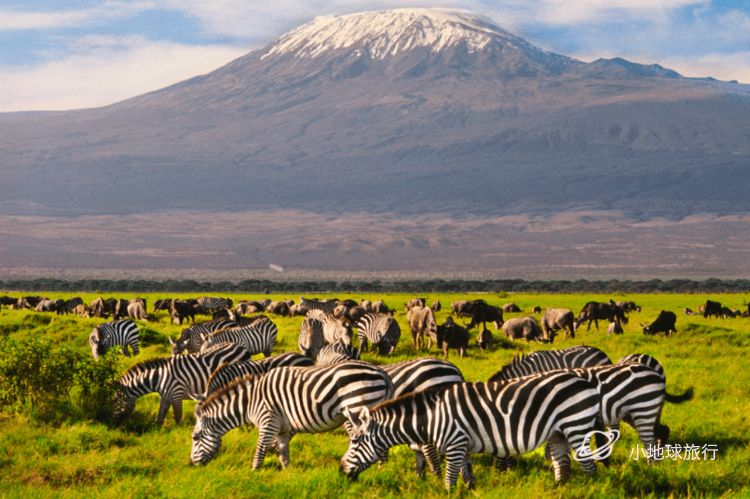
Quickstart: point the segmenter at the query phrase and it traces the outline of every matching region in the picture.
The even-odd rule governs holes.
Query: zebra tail
[[[692,399],[694,394],[693,387],[689,387],[683,394],[675,395],[670,394],[665,391],[665,400],[668,402],[678,404],[676,403],[681,403]]]

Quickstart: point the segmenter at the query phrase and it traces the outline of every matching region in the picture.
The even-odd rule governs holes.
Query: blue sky
[[[250,0],[93,0],[74,1],[40,0],[0,0],[0,111],[79,108],[103,105],[143,93],[211,70],[270,41],[286,31],[318,15],[404,7],[451,7],[472,10],[489,17],[505,28],[546,49],[587,60],[618,56],[642,63],[657,62],[689,76],[708,76],[750,83],[750,0],[508,0],[501,2],[481,0],[442,1],[280,0],[259,2]]]

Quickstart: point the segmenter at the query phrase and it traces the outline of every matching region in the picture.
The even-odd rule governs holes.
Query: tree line
[[[678,279],[665,280],[655,279],[643,281],[633,280],[589,280],[585,279],[571,280],[534,280],[512,279],[476,280],[453,280],[431,279],[403,280],[281,281],[248,279],[235,282],[222,281],[172,280],[107,280],[99,279],[67,280],[41,278],[22,280],[0,280],[0,289],[11,291],[109,292],[196,292],[217,293],[221,292],[256,293],[298,292],[303,293],[346,292],[485,292],[598,293],[699,293],[750,292],[750,279],[725,280],[713,278],[702,280]]]

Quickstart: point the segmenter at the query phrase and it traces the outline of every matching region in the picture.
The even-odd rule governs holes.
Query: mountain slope
[[[750,93],[746,86],[685,78],[658,65],[645,66],[618,59],[583,62],[539,49],[482,18],[462,11],[402,9],[391,11],[320,17],[214,72],[107,107],[60,113],[16,113],[0,115],[0,214],[138,213],[175,209],[210,210],[298,209],[320,213],[355,211],[411,213],[440,212],[460,217],[469,214],[548,213],[578,208],[619,209],[645,219],[656,216],[680,217],[699,212],[744,213],[750,211],[745,172],[750,161]]]

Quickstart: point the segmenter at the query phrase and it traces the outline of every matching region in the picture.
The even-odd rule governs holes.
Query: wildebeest
[[[114,314],[115,310],[116,300],[113,298],[105,299],[98,297],[92,301],[89,307],[90,314],[95,317],[107,317]]]
[[[124,299],[117,299],[115,303],[114,312],[114,316],[115,320],[129,316],[128,315],[128,309],[129,301]]]
[[[442,306],[439,300],[435,300],[431,305],[430,308],[435,312],[441,311],[442,307]]]
[[[57,312],[57,303],[53,300],[48,299],[44,299],[39,301],[33,309],[37,312]]]
[[[636,311],[639,312],[641,311],[641,307],[632,301],[621,301],[616,303],[616,304],[623,312],[627,313]]]
[[[574,315],[572,311],[566,308],[548,308],[545,312],[542,318],[541,323],[542,330],[545,337],[549,338],[551,343],[554,339],[555,333],[559,330],[565,331],[566,337],[575,338]]]
[[[532,313],[541,313],[542,311],[542,307],[538,305],[532,309]]]
[[[722,316],[722,307],[721,303],[709,300],[707,300],[704,306],[703,313],[704,318],[709,318],[707,317],[714,316],[720,319]]]
[[[416,306],[409,309],[407,313],[407,320],[411,330],[414,349],[418,349],[424,348],[425,338],[431,334],[436,334],[437,329],[437,325],[434,318],[434,312],[428,307],[420,306]]]
[[[165,311],[169,311],[169,308],[172,300],[170,299],[159,299],[154,302],[154,313],[155,313],[161,310]]]
[[[74,312],[77,306],[83,304],[83,299],[79,297],[75,297],[65,301],[65,308],[67,312]]]
[[[610,334],[623,334],[624,332],[622,326],[618,320],[614,320],[616,321],[613,321],[608,324],[607,333]]]
[[[376,313],[387,314],[392,314],[393,311],[382,301],[381,300],[377,300],[377,301],[372,302],[371,311]]]
[[[25,296],[18,299],[16,303],[16,309],[27,309],[34,310],[38,303],[46,298],[39,296]]]
[[[282,301],[273,301],[264,308],[267,313],[271,313],[285,317],[290,315],[290,306],[286,302]]]
[[[478,334],[477,343],[478,347],[482,350],[491,349],[494,344],[494,339],[491,332],[487,329],[483,327],[482,331]]]
[[[465,328],[457,324],[449,317],[443,325],[438,325],[436,334],[437,338],[437,347],[442,350],[446,359],[448,358],[448,352],[449,348],[458,349],[460,357],[463,357],[468,346],[469,338],[469,333]]]
[[[145,305],[143,301],[137,300],[131,300],[127,307],[127,314],[129,318],[136,320],[147,320],[147,314]]]
[[[169,310],[172,323],[181,325],[183,320],[188,318],[195,322],[196,306],[192,302],[174,299],[170,304]]]
[[[676,324],[676,314],[670,311],[662,310],[654,321],[650,325],[641,324],[644,334],[656,334],[662,332],[667,336],[677,332],[675,324]]]
[[[728,307],[722,305],[721,312],[724,317],[733,318],[737,317],[737,313]]]
[[[695,313],[691,308],[687,307],[684,308],[684,313],[686,316],[690,316],[695,315]]]
[[[235,306],[234,310],[241,315],[263,312],[265,308],[262,304],[256,301],[242,301]],[[305,315],[302,313],[298,315]]]
[[[516,304],[511,302],[512,303],[507,303],[502,306],[502,308],[503,312],[508,313],[515,313],[522,312],[522,310]]]
[[[426,298],[422,297],[418,297],[408,300],[405,304],[405,310],[408,311],[413,308],[416,307],[425,307],[426,305]]]
[[[8,296],[0,296],[0,306],[4,305],[8,306],[12,305],[14,306],[18,303],[18,299]]]
[[[86,318],[90,317],[90,313],[88,308],[85,304],[80,304],[75,307],[74,312],[74,313],[80,317],[85,318]]]
[[[470,323],[466,327],[470,330],[477,325],[480,324],[485,328],[485,322],[492,322],[498,331],[503,325],[503,311],[498,307],[486,304],[487,303],[475,303],[474,305]]]
[[[598,332],[598,320],[602,320],[606,319],[609,323],[616,320],[627,325],[628,320],[623,311],[612,299],[609,303],[593,302],[589,302],[584,305],[579,316],[574,325],[577,329],[584,321],[588,321],[587,328],[588,332],[593,321]]]
[[[525,339],[528,341],[537,340],[535,341],[549,340],[543,334],[541,329],[536,321],[533,317],[522,317],[509,319],[503,323],[502,328],[506,336],[510,339]]]

